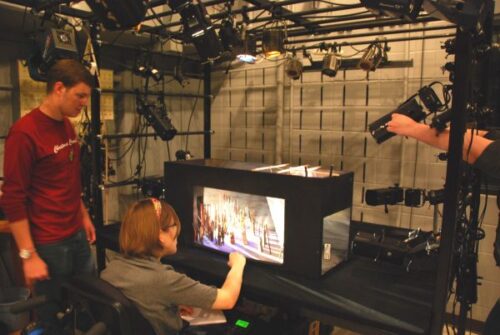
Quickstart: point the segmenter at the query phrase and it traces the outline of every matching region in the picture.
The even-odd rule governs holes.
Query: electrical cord
[[[195,110],[197,103],[199,98],[198,97],[200,94],[202,80],[199,80],[197,92],[197,97],[196,95],[195,101],[192,108],[188,121],[187,132],[189,133],[192,120]],[[188,150],[189,134],[186,138],[186,142],[185,151],[187,152]]]

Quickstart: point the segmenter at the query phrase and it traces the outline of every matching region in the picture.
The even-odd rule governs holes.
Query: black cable
[[[189,134],[191,122],[193,117],[198,100],[198,96],[200,95],[200,92],[202,80],[199,80],[199,82],[197,92],[197,96],[193,105],[189,118],[188,122],[187,131]],[[187,153],[188,149],[189,136],[186,137],[186,143],[185,150]]]

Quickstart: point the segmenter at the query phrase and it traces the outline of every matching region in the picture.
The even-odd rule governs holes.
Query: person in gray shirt
[[[184,327],[180,314],[192,312],[192,307],[221,310],[233,308],[237,301],[241,289],[243,273],[246,261],[244,256],[238,253],[230,253],[228,264],[230,269],[221,288],[217,288],[203,284],[183,274],[176,272],[172,266],[161,263],[160,259],[165,256],[174,254],[177,250],[177,240],[181,228],[179,219],[173,208],[165,202],[154,198],[150,198],[135,203],[130,206],[124,218],[120,231],[119,239],[121,255],[112,260],[101,274],[101,278],[119,289],[136,305],[143,316],[149,321],[157,335],[167,335],[176,334]]]

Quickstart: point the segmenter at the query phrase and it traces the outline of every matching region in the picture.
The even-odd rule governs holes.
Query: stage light
[[[425,201],[425,191],[422,189],[413,189],[409,188],[404,191],[404,202],[405,206],[410,207],[422,207]]]
[[[387,60],[387,56],[385,48],[377,41],[371,44],[370,44],[361,58],[359,62],[358,67],[367,72],[371,71],[375,71],[382,62],[383,61]]]
[[[452,116],[452,112],[451,110],[447,110],[443,112],[434,116],[431,121],[430,128],[434,128],[437,132],[441,132],[445,130],[447,128],[448,124],[451,120]]]
[[[219,34],[224,50],[228,51],[232,51],[238,48],[242,48],[243,43],[240,32],[233,26],[233,21],[228,19],[223,22],[220,29]]]
[[[294,55],[288,58],[285,62],[285,72],[287,76],[294,80],[298,80],[301,76],[303,71],[303,66],[302,62],[298,59],[296,55],[294,53]]]
[[[282,27],[274,26],[274,27],[266,29],[265,28],[263,32],[262,43],[263,52],[266,59],[274,59],[282,55],[285,51],[284,43],[286,36],[285,31]]]
[[[188,160],[193,158],[193,157],[190,152],[191,151],[177,150],[175,154],[176,158],[176,160]]]
[[[369,10],[378,16],[387,16],[404,19],[412,21],[417,17],[422,7],[423,0],[361,0],[361,3]]]
[[[136,26],[144,19],[146,11],[146,2],[142,0],[122,0],[118,1],[114,0],[85,0],[93,12],[106,29],[111,30],[129,29]]]
[[[255,63],[256,59],[256,38],[254,34],[246,34],[246,35],[243,41],[243,46],[242,44],[241,50],[238,54],[237,57],[240,61],[247,63]]]
[[[390,205],[394,205],[399,203],[403,201],[404,195],[404,190],[397,185],[396,186],[387,188],[375,189],[370,189],[366,190],[365,195],[365,200],[368,205],[372,206],[385,205],[385,206]]]
[[[183,1],[169,0],[168,3],[171,8],[180,14],[182,23],[184,28],[184,34],[189,37],[191,41],[194,45],[202,61],[213,61],[220,57],[222,50],[222,46],[203,3],[194,4],[190,1]]]
[[[76,42],[76,38],[74,30],[70,30],[50,28],[36,38],[36,44],[34,52],[27,60],[29,74],[32,79],[38,81],[46,81],[47,72],[56,61],[62,59],[80,59]]]
[[[163,104],[159,106],[152,104],[150,104],[143,100],[138,98],[136,104],[138,113],[144,116],[148,123],[148,124],[152,126],[155,132],[162,140],[167,141],[172,140],[177,133],[177,131],[173,125],[171,119],[168,117],[165,105]]]
[[[341,58],[333,52],[329,52],[324,56],[322,68],[321,73],[329,77],[334,77],[336,76],[341,64]]]
[[[148,197],[148,198],[152,197],[160,199],[164,199],[165,189],[163,178],[157,177],[152,177],[146,177],[142,179],[138,180],[138,185],[144,197]]]
[[[444,106],[440,99],[435,92],[431,87],[432,86],[423,86],[418,92],[419,97],[425,106],[429,111],[434,113],[437,112],[443,108]]]
[[[415,98],[412,98],[402,104],[393,111],[387,114],[375,121],[369,125],[369,130],[371,134],[377,142],[379,144],[389,139],[395,135],[395,134],[387,130],[387,124],[391,119],[393,113],[397,113],[405,115],[409,117],[418,122],[425,118],[426,114],[423,110],[423,107],[417,102]]]

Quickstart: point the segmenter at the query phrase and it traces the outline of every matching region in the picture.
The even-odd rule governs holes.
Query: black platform
[[[244,276],[242,295],[256,301],[299,313],[304,316],[357,331],[366,334],[427,334],[430,326],[435,277],[434,272],[406,273],[402,267],[386,263],[375,263],[371,260],[352,256],[349,261],[339,266],[330,273],[317,280],[310,280],[277,273],[273,270],[248,261]],[[198,249],[186,249],[181,247],[176,255],[167,257],[164,261],[206,283],[221,285],[228,270],[226,257]],[[99,241],[106,248],[117,250],[117,235],[120,225],[111,225],[98,232]],[[357,223],[357,227],[364,226]]]

